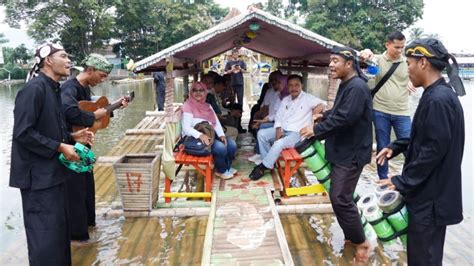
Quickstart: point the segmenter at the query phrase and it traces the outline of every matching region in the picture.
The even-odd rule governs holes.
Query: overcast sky
[[[417,22],[414,26],[423,28],[426,33],[437,33],[450,52],[470,52],[474,53],[474,30],[472,30],[473,21],[471,16],[474,16],[474,0],[451,0],[447,1],[435,0],[425,0],[425,5],[423,19]],[[35,46],[34,41],[29,38],[26,34],[25,29],[13,29],[4,23],[4,7],[0,5],[0,32],[3,32],[10,41],[7,46],[15,47],[24,42],[30,49]],[[247,6],[256,1],[254,0],[216,0],[216,2],[225,7],[235,7],[244,12]]]

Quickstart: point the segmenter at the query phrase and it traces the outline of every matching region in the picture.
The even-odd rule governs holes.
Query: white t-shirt
[[[270,121],[274,121],[275,119],[276,114],[281,103],[280,95],[280,91],[276,91],[271,88],[272,89],[267,90],[262,105],[267,106],[268,106],[269,110],[269,114],[268,116]]]
[[[291,95],[286,96],[282,101],[276,115],[275,120],[274,128],[280,127],[286,131],[299,132],[304,126],[313,126],[312,110],[319,104],[324,102],[322,100],[312,95],[303,91],[293,100]]]

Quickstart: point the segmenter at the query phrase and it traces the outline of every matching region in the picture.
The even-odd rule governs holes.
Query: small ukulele
[[[79,109],[86,111],[93,112],[101,108],[106,108],[108,116],[107,114],[102,118],[95,121],[93,125],[88,129],[96,134],[97,130],[106,128],[109,124],[110,120],[110,113],[116,109],[122,107],[122,98],[119,99],[110,104],[106,96],[101,96],[99,97],[92,97],[92,101],[79,101]],[[128,93],[128,95],[124,96],[127,102],[131,102],[134,98],[134,91]],[[82,129],[86,127],[80,126],[73,126],[74,132]]]

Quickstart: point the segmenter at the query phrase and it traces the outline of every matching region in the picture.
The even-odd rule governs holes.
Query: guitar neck
[[[121,101],[122,100],[117,100],[117,101],[111,104],[104,108],[107,110],[108,114],[109,113],[113,112],[114,110],[120,108],[122,106]]]

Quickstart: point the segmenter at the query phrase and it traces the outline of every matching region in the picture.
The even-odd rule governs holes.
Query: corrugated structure
[[[334,46],[341,46],[341,44],[294,24],[257,9],[252,9],[247,13],[238,15],[213,27],[150,56],[136,63],[136,72],[164,70],[167,58],[173,56],[175,69],[184,69],[231,49],[237,46],[241,46],[278,59],[291,61],[292,65],[300,65],[327,66],[328,62],[330,49]],[[252,39],[242,42],[251,27],[258,24],[259,29],[254,31],[257,35]]]

